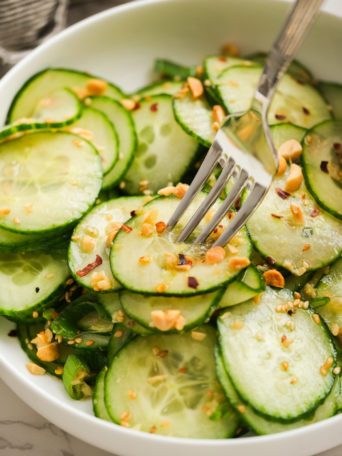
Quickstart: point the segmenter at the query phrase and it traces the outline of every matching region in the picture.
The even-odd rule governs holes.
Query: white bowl
[[[268,49],[277,32],[289,4],[268,0],[152,0],[131,3],[99,14],[72,27],[38,48],[7,74],[0,83],[0,125],[4,120],[9,105],[18,88],[34,73],[48,66],[59,66],[87,70],[113,81],[127,91],[131,91],[148,82],[154,57],[170,58],[185,64],[194,64],[202,61],[204,56],[217,53],[222,44],[230,41],[238,43],[244,53]],[[3,319],[0,323],[0,372],[3,379],[20,397],[39,413],[66,431],[100,448],[124,456],[134,456],[141,454],[172,456],[206,455],[263,456],[309,456],[342,443],[342,415],[304,428],[275,435],[227,440],[198,440],[161,437],[127,429],[98,419],[93,416],[90,402],[80,402],[69,400],[61,382],[49,376],[35,377],[28,373],[25,367],[27,360],[16,339],[6,336],[13,325]],[[342,82],[342,72],[340,43],[342,43],[342,19],[322,13],[297,57],[310,68],[317,77]]]

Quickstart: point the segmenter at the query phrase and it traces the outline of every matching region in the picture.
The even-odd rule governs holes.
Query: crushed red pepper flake
[[[282,219],[283,217],[283,216],[272,213],[271,212],[271,216],[274,218],[278,219]]]
[[[138,102],[135,104],[135,108],[134,106],[133,111],[140,109],[141,105],[140,102]]]
[[[239,196],[235,201],[234,206],[236,210],[239,210],[241,206],[241,197]]]
[[[124,224],[121,226],[121,228],[122,230],[128,233],[132,231],[133,229],[130,227]]]
[[[218,57],[218,60],[222,62],[226,62],[227,60],[227,58],[222,56],[223,57]]]
[[[151,104],[150,108],[151,112],[157,112],[158,108],[158,103],[154,103],[152,104]]]
[[[277,187],[275,190],[278,196],[284,200],[288,198],[290,195],[290,193],[286,192],[287,191],[280,189],[282,188]]]
[[[342,147],[341,143],[336,142],[332,144],[334,145],[333,146],[335,150],[341,150],[342,148]]]
[[[286,116],[282,114],[275,114],[275,118],[278,120],[285,120],[286,118]]]
[[[11,337],[17,337],[17,330],[15,329],[11,329],[13,330],[9,331],[8,336]]]
[[[94,262],[90,263],[82,269],[77,271],[76,273],[79,277],[83,277],[87,275],[90,272],[97,267],[102,264],[103,261],[100,255],[97,254]]]
[[[309,115],[310,113],[309,109],[305,107],[303,107],[302,110],[305,115]]]
[[[190,288],[197,289],[199,285],[199,284],[198,280],[194,277],[190,277],[192,276],[188,277],[187,282],[187,283]]]
[[[329,173],[328,168],[328,161],[321,161],[320,166],[321,171],[323,171],[323,172],[328,174]]]
[[[311,212],[310,216],[313,217],[313,218],[318,216],[319,214],[319,209],[315,208],[317,209],[315,209]]]
[[[268,256],[266,258],[267,263],[271,265],[274,265],[276,263],[274,259],[272,257]]]

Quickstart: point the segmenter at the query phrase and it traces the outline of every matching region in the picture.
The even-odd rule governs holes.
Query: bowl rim
[[[57,420],[49,410],[59,410],[62,414],[66,412],[73,418],[85,423],[90,423],[95,428],[103,428],[115,435],[116,433],[134,440],[137,445],[147,441],[153,445],[159,443],[175,449],[182,447],[212,449],[222,447],[228,450],[239,448],[255,450],[261,444],[268,444],[273,446],[275,442],[286,445],[290,439],[301,438],[301,443],[305,444],[314,433],[319,433],[323,435],[329,431],[334,433],[330,446],[325,445],[317,451],[326,450],[342,442],[342,436],[339,436],[342,423],[342,415],[336,415],[325,420],[295,429],[274,434],[253,436],[239,439],[198,439],[173,437],[150,434],[133,429],[127,429],[117,424],[100,419],[74,407],[66,403],[60,403],[56,398],[36,384],[32,375],[32,380],[21,375],[4,355],[0,351],[0,377],[15,394],[40,414],[61,428],[79,438],[99,447],[90,437],[80,431],[68,429],[68,423],[61,420]],[[2,89],[12,77],[21,71],[22,67],[26,66],[29,61],[54,44],[88,26],[111,16],[119,15],[133,9],[142,8],[154,4],[182,2],[182,0],[134,0],[131,2],[113,7],[79,21],[44,42],[26,56],[4,75],[0,81],[0,95]],[[322,11],[322,14],[340,19],[342,24],[342,17],[329,11]],[[289,0],[263,0],[271,3],[289,4]],[[43,399],[44,403],[39,406],[33,401],[37,399]],[[100,447],[108,451],[108,447]]]

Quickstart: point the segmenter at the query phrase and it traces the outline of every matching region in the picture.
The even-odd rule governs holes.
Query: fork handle
[[[317,15],[319,11],[320,7],[324,0],[297,0],[290,12],[279,34],[274,43],[266,61],[263,72],[256,91],[255,98],[260,95],[270,101],[272,97],[279,80],[286,71],[293,58],[296,51],[301,44],[305,36]]]

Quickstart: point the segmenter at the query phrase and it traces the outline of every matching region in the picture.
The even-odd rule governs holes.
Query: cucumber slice
[[[37,350],[36,345],[31,343],[31,340],[35,338],[40,332],[45,330],[45,323],[38,323],[28,324],[18,323],[16,328],[17,334],[21,347],[31,361],[45,369],[50,374],[59,378],[61,378],[63,371],[61,368],[69,355],[75,352],[74,348],[70,346],[58,345],[59,357],[55,362],[49,362],[43,361],[36,356]]]
[[[313,318],[313,311],[297,307],[290,317],[287,312],[281,313],[276,311],[277,305],[283,305],[294,299],[291,291],[285,289],[277,291],[268,287],[262,295],[258,306],[252,301],[231,308],[220,316],[218,320],[219,338],[225,367],[230,378],[239,395],[259,414],[273,420],[284,422],[295,421],[313,412],[324,400],[332,388],[334,381],[333,369],[335,361],[335,348],[326,327],[322,322],[316,323]],[[321,374],[320,369],[330,357],[333,361],[325,376]],[[288,327],[288,322],[294,322],[293,330]],[[282,362],[287,362],[287,368],[283,368]]]
[[[342,220],[342,120],[338,121],[327,121],[315,127],[307,133],[307,137],[311,138],[310,142],[305,141],[302,156],[303,169],[306,182],[308,188],[320,206],[321,206],[336,217]]]
[[[64,368],[63,377],[63,381],[65,389],[71,398],[75,400],[79,400],[87,398],[92,396],[92,390],[86,380],[89,380],[90,374],[90,370],[86,363],[79,357],[75,355],[71,354],[67,358]]]
[[[118,159],[118,137],[115,129],[113,125],[109,120],[107,116],[100,111],[89,107],[84,107],[80,118],[65,130],[78,135],[90,141],[98,151],[101,158],[103,173],[105,176],[113,167]]]
[[[113,124],[118,134],[119,148],[118,161],[109,173],[104,178],[102,188],[105,190],[109,189],[119,183],[122,178],[133,161],[137,145],[137,138],[134,123],[131,114],[118,102],[108,97],[100,96],[95,97],[90,97],[86,99],[86,104],[103,112]]]
[[[9,209],[10,213],[0,218],[0,226],[11,231],[22,233],[33,233],[53,231],[59,228],[65,228],[75,223],[89,208],[94,202],[101,188],[102,178],[101,162],[98,154],[91,144],[75,135],[64,132],[51,132],[47,131],[27,134],[20,138],[0,144],[0,186],[7,189],[1,196],[1,206]]]
[[[326,101],[332,107],[332,111],[333,115],[336,120],[342,120],[342,85],[337,83],[323,81],[319,83],[318,87]]]
[[[197,245],[189,243],[178,243],[174,242],[185,224],[206,195],[201,193],[191,204],[186,213],[171,233],[167,230],[160,234],[155,230],[154,223],[162,221],[166,224],[169,218],[179,203],[179,199],[172,197],[158,197],[142,208],[141,212],[126,223],[133,230],[129,232],[120,230],[113,242],[110,257],[111,267],[115,277],[123,286],[131,291],[155,295],[159,294],[174,296],[184,296],[205,293],[216,289],[234,279],[240,271],[236,269],[230,260],[233,256],[227,249],[225,258],[220,263],[210,264],[204,260],[205,250]],[[246,232],[243,228],[231,242],[238,248],[237,257],[249,257],[251,250],[250,243]],[[174,264],[166,264],[167,254],[171,254],[183,264],[187,257],[193,263],[187,268],[181,268]],[[155,216],[155,220],[151,226],[152,232],[150,236],[144,236],[140,233],[147,217]],[[206,221],[202,221],[192,236],[196,236],[203,228]],[[143,263],[139,259],[149,256],[151,261]],[[219,202],[214,206],[214,209],[218,207]],[[221,222],[226,225],[228,220]]]
[[[206,77],[210,82],[211,84],[216,85],[219,81],[219,76],[223,71],[232,66],[239,65],[249,66],[253,63],[249,60],[235,57],[219,56],[208,56],[204,61],[204,69]]]
[[[113,330],[109,343],[108,348],[108,363],[112,363],[111,362],[115,356],[119,351],[125,345],[135,337],[136,337],[136,333],[135,333],[122,324],[120,323],[116,323]]]
[[[298,80],[305,83],[309,83],[314,85],[316,82],[311,72],[300,62],[296,60],[292,60],[288,68],[287,73],[291,75]],[[267,59],[267,53],[259,52],[248,56],[248,58],[257,63],[260,63],[263,67]]]
[[[284,75],[279,84],[272,101],[268,117],[269,124],[276,124],[282,122],[289,122],[304,128],[309,128],[316,124],[325,120],[330,119],[331,115],[324,100],[318,91],[310,85],[299,82],[289,75]],[[254,92],[262,72],[262,68],[257,66],[245,67],[247,66],[235,66],[228,69],[221,73],[219,79],[218,91],[228,112],[233,113],[247,110],[250,106]]]
[[[190,333],[167,335],[159,335],[137,338],[124,347],[112,361],[105,379],[105,401],[108,412],[113,421],[142,431],[178,437],[205,438],[224,438],[233,436],[238,424],[238,419],[225,400],[221,389],[216,379],[213,349],[216,341],[215,331],[206,325],[199,328],[205,338],[201,341],[193,339]],[[129,397],[132,393],[136,395],[134,401]],[[167,354],[162,357],[157,354],[162,352]],[[215,419],[216,415],[220,415],[220,419]],[[129,420],[124,419],[129,416]]]
[[[285,199],[279,196],[276,189],[283,189],[289,172],[289,168],[282,176],[276,178],[262,203],[247,223],[248,230],[255,248],[265,257],[271,258],[277,265],[285,268],[295,275],[302,275],[307,271],[319,269],[331,263],[342,253],[342,224],[328,213],[321,209],[317,209],[316,204],[303,182],[300,188]],[[291,203],[300,207],[304,216],[304,225],[296,224],[290,208]]]
[[[298,142],[302,142],[305,135],[306,131],[305,129],[295,125],[288,123],[280,123],[282,124],[272,125],[270,128],[271,133],[273,142],[276,149],[277,149],[286,141],[290,139],[294,139],[298,141]]]
[[[208,102],[204,96],[194,99],[191,95],[187,95],[181,98],[173,98],[173,105],[174,115],[176,120],[186,133],[193,137],[201,144],[209,148],[217,132],[213,128],[213,123],[212,110]]]
[[[317,307],[315,305],[315,309],[325,321],[332,332],[337,336],[335,328],[337,324],[340,329],[342,326],[342,259],[338,259],[330,268],[329,272],[320,279],[316,289],[316,299],[323,298],[328,298],[325,305]]]
[[[105,380],[106,370],[105,368],[97,375],[96,382],[93,392],[92,401],[93,405],[93,409],[95,416],[101,419],[111,422],[111,419],[106,409],[104,398],[104,386]]]
[[[40,101],[44,98],[61,89],[68,88],[78,91],[84,91],[88,82],[96,77],[87,73],[83,73],[78,71],[67,69],[54,68],[44,70],[32,76],[22,87],[18,92],[13,100],[8,113],[6,123],[12,123],[18,119],[27,118],[31,118],[33,113]],[[109,82],[104,94],[115,99],[122,99],[124,96],[120,89]]]
[[[185,79],[190,76],[196,76],[196,66],[186,66],[170,61],[171,60],[157,58],[154,63],[154,67],[155,71],[159,73],[163,76],[171,77],[172,78]]]
[[[133,118],[135,122],[138,136],[138,149],[134,160],[125,177],[125,191],[130,194],[139,194],[142,190],[142,182],[147,181],[148,190],[154,192],[165,186],[170,182],[178,183],[196,156],[198,149],[198,143],[183,131],[174,118],[172,107],[172,96],[164,94],[151,96],[148,101],[142,99],[139,109],[133,111]]]
[[[46,235],[38,234],[24,234],[16,233],[6,230],[0,228],[0,253],[13,253],[34,251],[35,252],[47,251],[52,248],[55,249],[61,247],[64,251],[70,239],[70,235],[69,231],[59,234],[58,238],[56,238],[56,234],[50,234]]]
[[[32,319],[33,310],[39,312],[47,306],[53,303],[60,298],[66,287],[65,282],[69,275],[69,270],[64,255],[53,253],[25,253],[21,254],[0,254],[0,314],[10,317],[16,320],[22,320]]]
[[[155,95],[164,94],[174,95],[180,91],[183,86],[183,82],[179,81],[167,80],[162,80],[142,88],[134,94],[142,98],[147,97]]]
[[[153,325],[152,312],[156,310],[161,310],[165,312],[169,310],[179,310],[184,320],[184,330],[188,330],[205,322],[209,317],[212,311],[216,306],[222,294],[221,290],[213,293],[184,298],[149,296],[129,292],[124,290],[120,294],[120,302],[123,310],[129,317],[148,329],[152,329],[156,332],[161,332]],[[166,331],[177,332],[174,328]]]
[[[265,288],[265,284],[263,279],[256,267],[251,264],[242,274],[240,279],[238,279],[228,285],[225,290],[217,307],[218,308],[223,308],[235,305],[246,301],[263,292]]]
[[[143,336],[153,334],[152,330],[146,328],[130,318],[123,312],[122,307],[120,301],[119,293],[108,293],[106,294],[98,295],[98,298],[103,307],[114,323],[122,325],[129,331]],[[123,335],[124,337],[119,343],[120,348],[126,340],[126,337],[128,337],[131,335],[125,331]],[[115,325],[114,329],[113,334],[115,333]]]
[[[249,404],[243,401],[236,391],[225,369],[223,360],[220,351],[216,349],[215,352],[217,375],[228,400],[232,406],[240,416],[243,421],[252,428],[255,433],[260,435],[284,432],[317,422],[330,417],[336,413],[336,405],[340,384],[340,380],[337,376],[333,387],[323,404],[316,409],[313,416],[290,423],[281,423],[267,419],[257,414]]]
[[[121,288],[121,285],[116,281],[112,275],[109,262],[109,252],[112,240],[112,234],[121,227],[119,226],[130,218],[132,212],[144,204],[145,197],[122,197],[110,200],[95,207],[87,214],[75,228],[69,247],[68,258],[70,269],[76,281],[83,286],[94,291],[93,274],[102,270],[109,281],[104,290],[99,290],[95,287],[97,291],[104,291],[109,292]],[[81,276],[76,273],[83,270],[86,266],[94,261],[96,255],[100,256],[103,263],[87,275]],[[91,252],[86,247],[88,240],[91,247]]]

